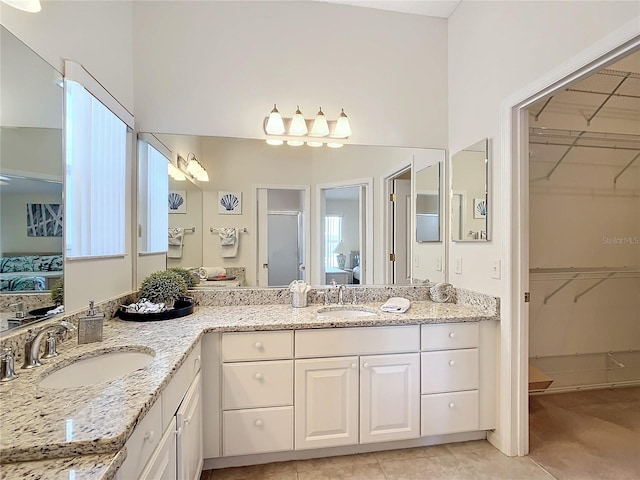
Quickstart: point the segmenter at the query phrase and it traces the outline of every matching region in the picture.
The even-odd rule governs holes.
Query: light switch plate
[[[495,260],[492,262],[491,271],[491,277],[495,279],[500,279],[501,277],[501,260]]]
[[[415,254],[414,256],[413,265],[415,268],[419,268],[420,264],[420,262],[419,255]]]
[[[442,257],[436,257],[435,262],[435,269],[436,271],[441,272],[442,270]]]
[[[455,258],[454,270],[456,274],[462,274],[462,258],[460,257],[456,257],[458,258]]]

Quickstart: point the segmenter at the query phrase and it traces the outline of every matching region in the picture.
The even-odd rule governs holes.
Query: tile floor
[[[538,463],[559,480],[640,480],[640,387],[596,390],[536,396],[530,397],[530,457]]]
[[[501,453],[486,441],[475,441],[462,443],[325,458],[275,463],[253,466],[204,471],[201,480],[374,480],[550,480],[554,478],[528,457],[510,458]]]

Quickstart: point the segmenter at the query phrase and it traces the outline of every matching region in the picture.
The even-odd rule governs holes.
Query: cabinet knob
[[[148,441],[149,443],[153,443],[155,435],[154,429],[146,432],[143,438],[143,441]]]
[[[363,363],[363,368],[368,368],[369,366],[368,362],[364,362],[366,363]]]
[[[201,360],[201,356],[199,354],[194,360],[194,367],[198,368],[200,364]]]
[[[453,339],[456,336],[454,332],[450,332],[449,334],[449,338]]]
[[[261,350],[263,348],[263,344],[260,342],[256,342],[254,345],[254,346],[257,350]]]
[[[451,409],[455,407],[455,405],[452,401],[450,404],[449,402],[449,408],[451,408]]]
[[[454,360],[450,360],[449,363],[450,366],[454,366],[455,365],[455,361]]]
[[[260,419],[259,419],[255,421],[255,425],[258,427],[259,427],[263,425],[263,421]]]
[[[264,376],[260,373],[255,373],[254,378],[257,380],[261,380],[263,377]]]
[[[357,367],[357,365],[354,361],[351,365],[351,366],[352,369],[356,369]]]

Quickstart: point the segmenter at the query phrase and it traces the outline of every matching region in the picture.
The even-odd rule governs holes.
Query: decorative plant
[[[187,294],[187,286],[184,279],[180,274],[170,270],[165,270],[152,273],[143,280],[139,292],[140,298],[145,298],[154,303],[164,303],[169,308],[173,307],[176,300]]]
[[[51,299],[57,307],[64,304],[64,283],[63,278],[59,278],[61,279],[57,280],[51,290]]]
[[[191,289],[198,282],[196,281],[197,277],[195,277],[193,272],[182,267],[173,267],[168,269],[168,270],[176,273],[180,275],[184,280],[188,289]]]

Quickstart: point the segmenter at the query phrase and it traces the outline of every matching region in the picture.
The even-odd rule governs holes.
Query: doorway
[[[385,254],[387,258],[386,281],[390,284],[411,284],[412,232],[412,200],[411,189],[412,169],[409,165],[401,170],[385,178],[387,194],[387,236],[388,240]]]

